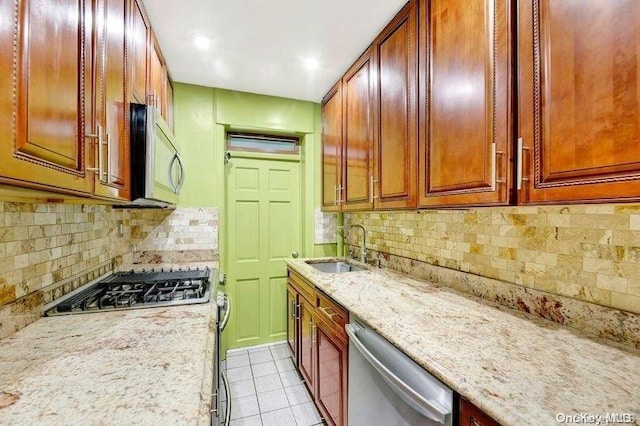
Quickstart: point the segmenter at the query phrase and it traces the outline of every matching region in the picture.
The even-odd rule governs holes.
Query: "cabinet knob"
[[[294,258],[294,259],[299,257],[299,253],[298,252],[294,250],[291,254],[292,258]]]

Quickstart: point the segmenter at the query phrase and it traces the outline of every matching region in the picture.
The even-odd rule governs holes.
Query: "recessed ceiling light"
[[[315,70],[319,68],[320,64],[319,60],[317,58],[309,57],[303,60],[305,67],[309,70]]]
[[[210,40],[206,37],[201,35],[197,35],[193,37],[193,41],[196,46],[197,47],[202,50],[207,50],[210,45]]]

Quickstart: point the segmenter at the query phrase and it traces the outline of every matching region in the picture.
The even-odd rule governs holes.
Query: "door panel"
[[[228,218],[227,222],[229,250],[228,269],[229,294],[234,307],[239,307],[232,311],[228,327],[229,333],[229,347],[239,347],[287,339],[287,289],[287,271],[284,259],[290,257],[293,250],[300,251],[300,171],[298,162],[244,158],[237,152],[227,166],[227,200]],[[247,282],[253,283],[247,288]]]
[[[136,0],[131,0],[130,35],[130,56],[131,64],[130,68],[131,72],[130,82],[132,101],[143,104],[147,103],[147,75],[148,53],[149,25],[141,8]]]
[[[88,144],[85,138],[85,119],[90,112],[91,103],[90,66],[91,28],[85,28],[86,22],[90,22],[91,4],[82,0],[64,0],[53,2],[42,0],[24,0],[19,2],[5,1],[0,4],[2,56],[0,71],[0,90],[3,94],[0,101],[0,136],[3,140],[0,144],[0,176],[26,183],[42,184],[71,192],[90,194],[93,176],[86,173],[84,157]]]
[[[94,65],[96,78],[95,97],[95,128],[96,134],[101,126],[104,130],[103,139],[94,139],[94,148],[92,152],[100,151],[97,161],[102,172],[95,175],[95,184],[94,191],[96,195],[111,198],[129,199],[130,178],[129,143],[129,119],[125,79],[127,74],[125,53],[126,3],[121,0],[101,0],[96,2],[95,27],[97,53]]]
[[[462,0],[432,0],[422,3],[421,13],[426,24],[421,29],[421,72],[426,78],[422,79],[420,116],[423,120],[420,150],[420,202],[422,206],[445,205],[504,204],[508,202],[509,150],[511,138],[510,123],[510,103],[511,95],[510,8],[508,0],[489,0],[469,2]]]
[[[341,166],[342,158],[341,154],[342,146],[342,89],[341,82],[338,82],[327,95],[323,101],[322,106],[323,127],[322,132],[322,209],[325,211],[338,211],[340,208],[338,198],[339,187],[341,180]]]
[[[300,316],[300,344],[299,369],[311,394],[315,395],[314,384],[314,372],[313,374],[314,360],[313,339],[316,328],[313,313],[313,306],[305,298],[300,298],[299,302]]]
[[[417,146],[418,142],[417,127],[417,49],[417,9],[415,1],[411,1],[394,19],[374,43],[377,62],[376,115],[377,130],[376,141],[376,207],[389,208],[415,207],[417,198]]]
[[[287,278],[285,277],[278,277],[269,279],[269,294],[270,298],[269,303],[269,337],[276,337],[286,335],[287,331],[287,320],[286,316],[287,312],[282,305],[282,295],[286,294]]]
[[[640,4],[633,0],[606,1],[592,0],[579,2],[521,1],[519,26],[520,40],[520,135],[523,139],[525,173],[524,187],[520,194],[522,202],[598,200],[608,201],[613,198],[639,198],[640,192],[640,75],[637,71],[640,67]]]
[[[343,210],[372,209],[373,203],[370,192],[370,179],[373,174],[373,130],[372,103],[373,91],[371,86],[373,77],[372,68],[371,51],[369,50],[356,62],[343,78],[343,104],[344,118],[343,153],[344,171],[342,182],[343,186]]]
[[[258,313],[260,306],[260,279],[244,279],[235,281],[235,297],[233,298],[234,308],[232,311],[237,311],[236,317],[243,319],[237,323],[237,340],[241,342],[244,341],[253,341],[259,338],[260,328],[260,319]]]
[[[236,252],[236,260],[239,262],[256,262],[260,260],[260,242],[259,225],[260,209],[259,202],[255,201],[238,201],[236,205],[236,220],[235,233],[237,237]]]
[[[318,389],[316,397],[319,404],[325,413],[325,418],[328,419],[330,424],[339,425],[345,424],[346,420],[345,406],[344,406],[346,391],[344,378],[345,374],[347,348],[344,344],[339,342],[332,331],[330,326],[326,325],[321,321],[318,321],[317,328],[317,385]]]
[[[297,341],[298,343],[297,331],[298,333],[296,313],[297,311],[296,307],[298,300],[297,292],[289,284],[287,287],[287,339],[289,347],[291,350],[293,355],[292,360],[297,366],[298,348]]]

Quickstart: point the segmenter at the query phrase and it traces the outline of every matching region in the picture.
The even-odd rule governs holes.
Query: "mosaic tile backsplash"
[[[560,296],[640,314],[640,204],[611,205],[478,208],[465,210],[434,210],[345,213],[345,224],[360,223],[367,228],[367,247],[373,250],[473,274]],[[348,232],[348,241],[355,246],[361,245],[361,232]]]
[[[43,306],[88,282],[115,269],[129,269],[140,263],[173,263],[218,260],[218,209],[179,208],[175,210],[124,210],[102,205],[34,204],[0,201],[0,338],[5,337],[39,318],[42,314]]]

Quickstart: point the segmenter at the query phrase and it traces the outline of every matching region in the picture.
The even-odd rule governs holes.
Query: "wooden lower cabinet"
[[[297,366],[298,348],[298,336],[297,338],[298,329],[297,325],[298,321],[297,318],[298,294],[294,288],[289,284],[287,287],[287,343],[293,355],[294,362]]]
[[[329,298],[320,292],[294,272],[289,271],[287,294],[289,320],[287,334],[290,347],[294,355],[294,361],[317,408],[326,423],[330,425],[342,426],[347,424],[348,341],[343,327],[348,318],[348,312]],[[309,287],[313,289],[310,295]]]
[[[299,349],[299,357],[298,368],[306,383],[308,389],[313,393],[315,381],[314,368],[314,359],[315,331],[316,325],[314,321],[314,315],[312,306],[305,298],[300,298],[299,307],[299,331],[300,329],[299,338],[300,342]]]
[[[345,425],[347,421],[346,413],[348,409],[346,405],[348,360],[348,344],[338,337],[334,326],[326,323],[319,319],[316,325],[316,354],[317,364],[315,372],[316,376],[316,403],[327,423],[331,425]]]
[[[459,405],[459,417],[458,426],[499,426],[499,424],[473,404],[463,398],[460,398]]]

